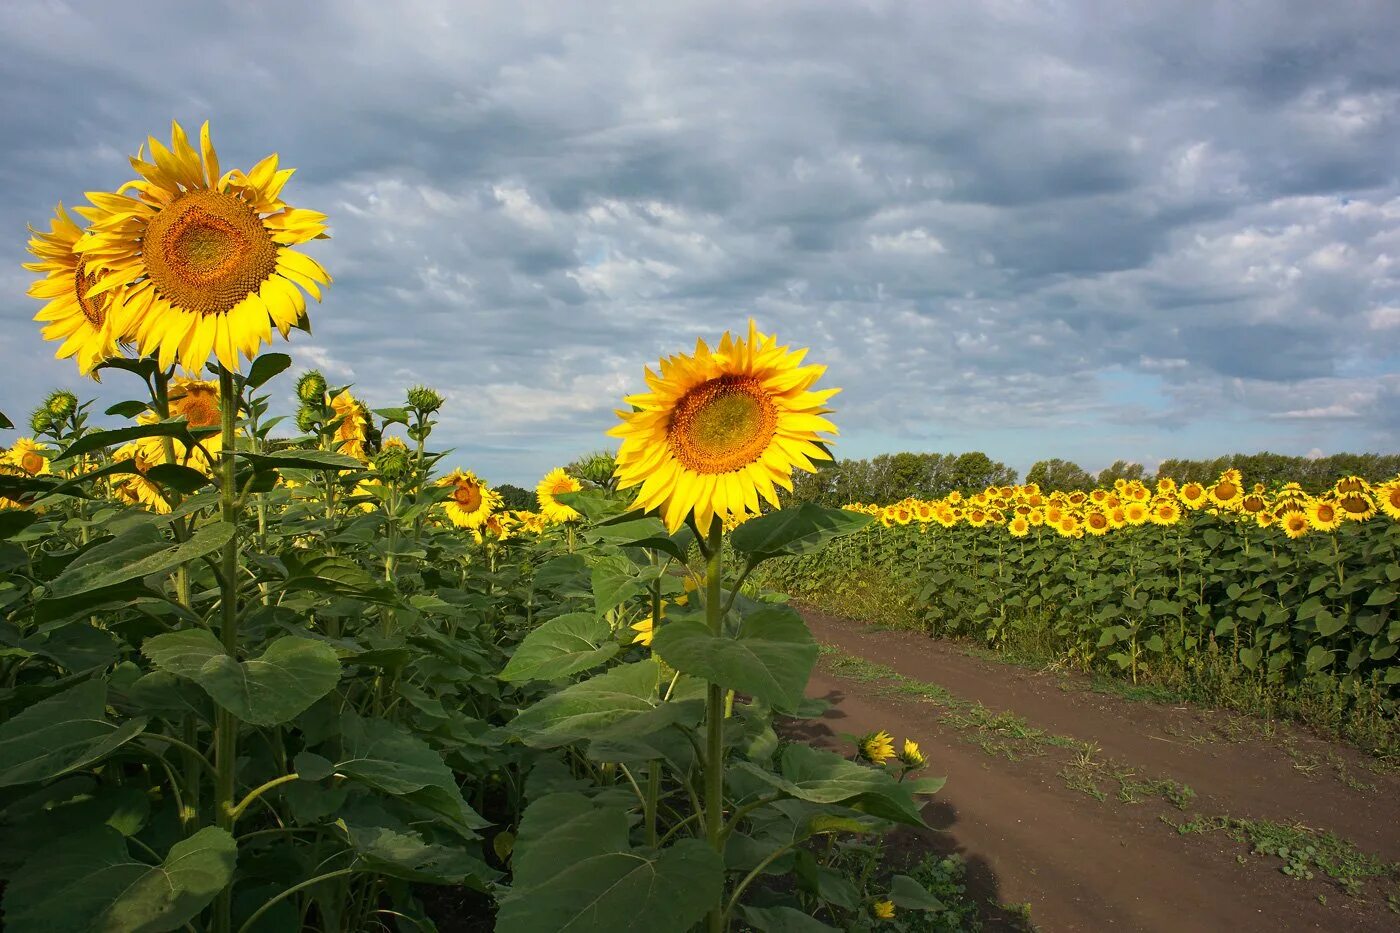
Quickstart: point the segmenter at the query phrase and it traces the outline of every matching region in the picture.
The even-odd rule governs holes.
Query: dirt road
[[[1392,864],[1400,860],[1400,776],[1357,753],[1294,728],[1206,710],[1149,703],[1090,691],[1082,679],[989,661],[915,633],[876,629],[802,607],[818,641],[829,647],[808,691],[834,704],[824,718],[792,727],[814,743],[851,747],[838,736],[882,729],[918,741],[932,763],[927,773],[947,776],[948,784],[924,812],[934,831],[905,836],[901,845],[959,853],[967,859],[973,893],[1002,904],[1030,903],[1031,920],[1044,933],[1107,931],[1400,931],[1400,888]],[[1291,878],[1280,870],[1291,860],[1276,847],[1300,841],[1316,850],[1291,859],[1305,877]],[[1335,835],[1333,839],[1302,833],[1299,827]]]

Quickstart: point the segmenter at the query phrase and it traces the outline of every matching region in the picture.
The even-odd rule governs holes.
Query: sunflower
[[[453,486],[451,496],[444,505],[445,511],[455,526],[478,529],[501,503],[500,495],[485,485],[473,472],[458,469],[437,481],[439,486]]]
[[[1361,521],[1368,520],[1376,514],[1377,509],[1374,499],[1366,492],[1357,491],[1343,494],[1337,500],[1341,516],[1344,520]]]
[[[1028,517],[1017,515],[1008,525],[1008,529],[1011,535],[1015,537],[1024,537],[1028,535],[1031,526]]]
[[[1146,524],[1149,520],[1150,516],[1148,507],[1142,503],[1137,501],[1131,501],[1124,507],[1125,511],[1125,517],[1128,524],[1134,526],[1140,526]]]
[[[1056,531],[1061,535],[1065,537],[1072,537],[1077,538],[1083,536],[1083,529],[1078,518],[1071,514],[1064,514],[1055,525]]]
[[[1087,532],[1094,536],[1102,536],[1110,530],[1111,524],[1107,515],[1098,510],[1091,510],[1085,514],[1084,526]]]
[[[792,491],[791,474],[795,467],[815,473],[814,460],[831,460],[818,433],[836,434],[836,427],[822,415],[830,412],[824,405],[839,389],[810,390],[826,369],[820,365],[801,365],[806,351],[777,346],[776,336],[760,334],[751,320],[747,340],[725,333],[715,351],[699,340],[694,355],[677,354],[661,361],[659,375],[647,370],[648,392],[624,399],[635,410],[616,412],[623,423],[608,432],[622,439],[617,456],[618,488],[640,487],[634,506],[660,510],[668,529],[674,532],[692,513],[702,534],[710,527],[712,517],[759,511],[759,495],[777,508],[776,485]]]
[[[152,162],[144,161],[144,149],[129,161],[141,178],[124,184],[116,193],[94,192],[87,196],[95,207],[82,212],[93,224],[73,248],[88,267],[104,270],[100,279],[85,289],[85,300],[111,295],[143,355],[158,352],[162,368],[178,362],[188,371],[199,372],[212,352],[223,367],[236,371],[240,352],[251,361],[276,327],[283,337],[305,318],[306,303],[299,288],[320,300],[320,289],[332,279],[315,260],[289,247],[326,236],[325,214],[287,206],[279,196],[294,169],[279,169],[276,153],[262,160],[247,173],[235,169],[223,174],[205,122],[196,150],[179,124],[173,122],[171,147],[149,137]]]
[[[1241,501],[1241,510],[1250,515],[1255,515],[1263,511],[1267,510],[1267,502],[1263,495],[1256,493],[1245,495]]]
[[[1177,523],[1181,517],[1181,509],[1175,500],[1164,496],[1153,502],[1149,514],[1149,518],[1152,523],[1162,526],[1169,526]]]
[[[1337,481],[1333,490],[1340,496],[1352,493],[1369,493],[1371,489],[1370,484],[1362,477],[1355,475],[1349,475]]]
[[[331,406],[339,420],[335,430],[335,445],[337,451],[363,461],[367,458],[365,447],[368,434],[368,414],[364,405],[350,394],[348,390],[343,390],[331,400]]]
[[[49,449],[42,446],[31,437],[17,438],[13,445],[0,456],[0,461],[18,469],[28,476],[50,475],[50,460],[53,455]]]
[[[1400,477],[1383,484],[1376,489],[1377,497],[1380,509],[1389,517],[1396,520],[1400,520]]]
[[[656,623],[665,618],[665,608],[667,604],[667,600],[661,600],[660,605],[661,612],[657,615],[649,615],[629,627],[638,634],[632,640],[631,644],[640,644],[649,648],[652,644]]]
[[[1027,520],[1031,526],[1036,527],[1043,525],[1045,521],[1045,513],[1040,509],[1034,507],[1027,516]]]
[[[859,741],[859,756],[873,764],[879,765],[895,756],[892,736],[883,729],[877,732],[868,734]]]
[[[945,498],[949,505],[958,505],[964,500],[961,492],[957,490],[954,490]]]
[[[89,294],[103,277],[103,271],[98,264],[90,264],[73,249],[83,235],[83,231],[60,203],[47,233],[30,228],[29,252],[38,258],[37,262],[25,263],[24,268],[45,275],[30,285],[27,294],[46,303],[33,319],[46,324],[41,333],[45,340],[63,341],[55,354],[56,359],[74,358],[81,374],[87,375],[105,359],[121,355],[118,344],[126,338],[125,328],[117,323],[127,317],[114,307],[109,294]]]
[[[1186,507],[1194,510],[1202,507],[1207,501],[1206,491],[1202,484],[1195,482],[1189,482],[1178,488],[1178,497]]]
[[[1283,529],[1290,539],[1297,539],[1307,534],[1310,526],[1307,518],[1303,512],[1289,512],[1280,519]]]
[[[1164,496],[1170,496],[1175,494],[1177,488],[1175,480],[1169,477],[1163,477],[1156,480],[1156,486],[1158,494]]]
[[[1268,528],[1277,523],[1278,519],[1277,515],[1271,510],[1265,510],[1255,514],[1255,520],[1259,528]]]
[[[518,524],[510,513],[494,512],[486,517],[479,525],[470,529],[478,544],[490,541],[503,542],[513,537],[518,528]]]
[[[1241,499],[1242,492],[1237,471],[1226,471],[1208,491],[1209,501],[1218,507],[1229,509],[1235,507]]]
[[[911,770],[924,767],[927,763],[926,757],[922,752],[918,744],[914,740],[906,738],[899,753],[898,757],[901,763]]]
[[[914,507],[914,518],[921,524],[930,524],[934,519],[934,511],[932,503],[924,501],[918,501]]]
[[[1096,488],[1090,494],[1090,500],[1093,505],[1097,506],[1101,506],[1107,501],[1109,494],[1107,490],[1100,488]]]
[[[145,478],[146,471],[164,461],[164,452],[159,443],[160,438],[147,438],[140,440],[157,441],[155,445],[136,442],[122,446],[113,453],[113,462],[130,461],[137,472],[124,475],[121,479],[113,481],[113,492],[119,500],[134,505],[138,505],[158,514],[169,514],[171,506],[160,486]]]
[[[873,917],[880,920],[888,920],[894,918],[896,911],[895,903],[888,899],[877,899],[871,905],[870,911]]]
[[[1327,499],[1318,499],[1312,501],[1308,506],[1306,512],[1307,522],[1314,530],[1326,532],[1335,531],[1341,524],[1343,520],[1342,511],[1334,500]]]
[[[555,468],[546,474],[536,487],[541,512],[550,523],[561,523],[575,520],[581,517],[580,513],[571,507],[560,502],[555,498],[558,494],[576,492],[582,489],[581,483],[562,468]]]

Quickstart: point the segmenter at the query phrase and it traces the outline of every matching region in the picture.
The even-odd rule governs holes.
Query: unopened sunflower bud
[[[413,467],[412,457],[407,449],[401,445],[386,445],[375,458],[374,463],[376,470],[386,482],[395,482],[403,480],[411,474]]]
[[[432,388],[420,385],[408,389],[407,397],[410,407],[424,414],[430,414],[439,410],[444,403],[443,397]]]
[[[75,394],[67,390],[55,390],[49,394],[44,406],[51,416],[54,423],[60,423],[69,419],[76,412],[78,405],[78,400]]]
[[[49,432],[54,427],[55,421],[52,415],[44,405],[33,411],[30,417],[30,427],[33,435],[41,435]]]
[[[304,433],[313,433],[318,429],[319,423],[319,414],[317,410],[309,405],[303,405],[298,411],[296,417],[296,422],[298,429]]]
[[[297,383],[296,390],[298,399],[307,404],[324,405],[327,386],[324,376],[318,370],[310,370],[301,376]]]

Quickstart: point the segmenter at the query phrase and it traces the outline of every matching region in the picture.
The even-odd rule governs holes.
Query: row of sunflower
[[[1173,526],[1196,510],[1254,524],[1261,528],[1276,527],[1290,538],[1299,538],[1311,531],[1334,532],[1347,522],[1364,522],[1380,514],[1400,522],[1400,476],[1374,486],[1359,475],[1340,478],[1328,492],[1312,496],[1293,481],[1272,492],[1259,483],[1246,490],[1240,471],[1229,469],[1212,484],[1190,482],[1180,485],[1166,477],[1149,486],[1139,481],[1119,479],[1111,489],[1042,493],[1037,484],[995,486],[965,497],[957,490],[938,500],[907,499],[885,506],[853,502],[845,509],[872,515],[886,528],[897,525],[1003,527],[1014,537],[1024,537],[1041,526],[1066,537],[1099,536],[1120,529],[1145,525]]]

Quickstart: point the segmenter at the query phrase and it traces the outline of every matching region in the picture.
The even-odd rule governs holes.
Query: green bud
[[[307,404],[324,405],[327,386],[324,376],[318,370],[310,370],[300,377],[296,386],[296,392],[298,399]]]
[[[439,410],[444,403],[443,397],[433,389],[420,385],[409,389],[407,399],[410,407],[424,414],[430,414]]]
[[[41,406],[33,411],[30,417],[30,423],[31,433],[36,436],[47,433],[53,429],[55,422],[52,415],[46,406]]]
[[[78,399],[73,392],[66,390],[55,390],[49,394],[44,406],[52,417],[54,422],[60,423],[69,419],[76,412],[78,405]]]
[[[413,459],[408,450],[402,445],[393,445],[383,448],[375,458],[374,463],[376,470],[386,482],[395,482],[403,480],[409,477],[413,468]]]
[[[313,433],[317,431],[319,426],[319,411],[311,405],[304,405],[297,411],[296,422],[298,429],[304,433]]]

